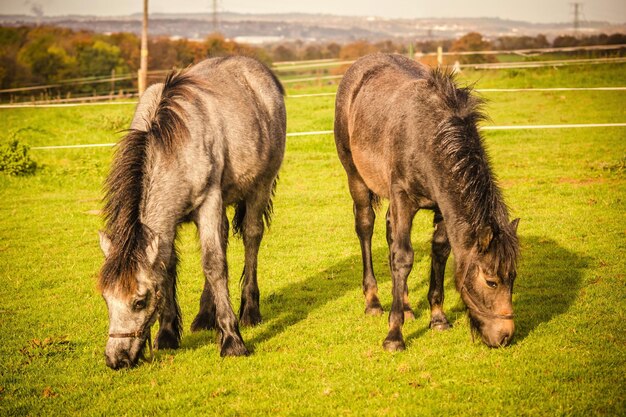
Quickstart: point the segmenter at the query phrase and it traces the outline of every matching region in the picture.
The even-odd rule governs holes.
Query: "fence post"
[[[438,66],[442,66],[443,64],[443,51],[442,46],[438,46],[437,49],[437,60]]]
[[[111,71],[111,90],[110,95],[113,95],[115,91],[115,76],[116,72],[114,67]]]

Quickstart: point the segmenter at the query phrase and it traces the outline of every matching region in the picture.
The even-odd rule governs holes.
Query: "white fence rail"
[[[547,129],[562,129],[585,128],[598,128],[621,127],[626,127],[626,123],[591,123],[587,124],[567,124],[545,125],[519,125],[497,126],[483,126],[478,129],[484,131],[518,130]],[[116,146],[116,143],[104,143],[100,144],[68,145],[41,146],[29,148],[35,150],[75,149],[86,148],[111,147]],[[334,130],[321,130],[323,131],[295,132],[287,133],[287,137],[296,137],[322,135],[329,135],[334,134]]]

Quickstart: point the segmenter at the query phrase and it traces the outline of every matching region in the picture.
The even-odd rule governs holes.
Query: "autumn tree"
[[[27,82],[26,77],[27,70],[24,65],[19,63],[17,57],[20,50],[26,39],[28,28],[24,27],[16,28],[0,27],[0,88],[4,89],[16,86]]]
[[[289,45],[281,44],[274,47],[271,51],[274,61],[292,61],[296,59],[296,53],[294,49],[289,47]]]
[[[340,53],[341,47],[338,43],[334,42],[329,42],[331,43],[326,44],[323,49],[324,58],[338,58]]]
[[[311,44],[307,46],[306,47],[302,56],[303,61],[304,60],[315,60],[320,59],[323,57],[322,53],[322,49],[319,45],[315,44]]]
[[[109,75],[114,68],[118,74],[128,72],[128,68],[126,67],[122,58],[120,48],[102,40],[95,40],[93,43],[81,44],[77,47],[77,54],[76,58],[80,74],[84,76],[94,76]]]
[[[35,80],[41,82],[49,82],[60,78],[69,68],[71,64],[70,59],[65,50],[51,39],[44,38],[40,38],[28,43],[23,49],[21,49],[17,57],[18,63],[29,71]]]
[[[530,49],[548,48],[550,44],[545,35],[540,34],[534,37],[526,36],[503,36],[496,39],[495,44],[495,48],[499,50],[507,50]]]
[[[123,60],[125,65],[132,73],[136,73],[139,68],[140,60],[140,39],[135,34],[124,32],[122,33],[115,33],[110,36],[110,42],[115,45],[120,49],[120,56]]]
[[[363,40],[343,45],[339,53],[339,58],[343,60],[353,60],[377,51],[376,47],[368,42]]]
[[[476,32],[470,32],[453,42],[450,48],[451,52],[461,52],[484,51],[492,49],[491,43],[485,40],[481,34]],[[471,55],[459,55],[458,60],[462,63],[474,63],[495,62],[495,57],[488,55],[473,54]]]

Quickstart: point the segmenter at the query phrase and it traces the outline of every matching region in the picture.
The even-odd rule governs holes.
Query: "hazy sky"
[[[426,17],[494,17],[535,22],[568,22],[573,20],[573,0],[381,0],[218,0],[219,10],[247,13],[272,13],[299,12],[350,15],[415,18]],[[77,14],[104,15],[125,15],[142,11],[142,0],[0,0],[0,14],[34,14],[38,9],[46,15]],[[621,23],[626,22],[626,0],[575,0],[583,4],[581,19],[586,20],[597,20]],[[212,0],[149,0],[151,12],[185,13],[194,12],[210,12]]]

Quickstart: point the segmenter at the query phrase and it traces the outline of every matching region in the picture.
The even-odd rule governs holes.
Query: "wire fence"
[[[138,100],[128,101],[115,100],[120,97],[108,95],[83,99],[70,99],[69,102],[60,101],[46,102],[30,102],[15,104],[0,104],[0,109],[35,108],[52,108],[88,106],[117,105],[136,105]],[[574,87],[520,88],[477,88],[473,90],[479,93],[512,93],[527,92],[531,93],[536,92],[566,92],[605,91],[626,91],[626,87],[620,86],[608,87]],[[325,93],[295,94],[286,95],[286,99],[298,99],[322,97],[334,97],[337,92],[323,92]],[[137,93],[133,94],[129,94],[124,98],[137,98]]]
[[[137,97],[136,74],[120,74],[113,76],[99,76],[68,79],[49,84],[0,89],[0,102],[11,104],[40,104],[119,100]],[[469,63],[458,63],[453,67],[458,70],[468,69],[479,70],[518,69],[548,67],[558,67],[570,65],[620,64],[626,62],[626,57],[621,56],[626,49],[626,44],[611,45],[580,46],[574,47],[484,51],[450,52],[441,52],[441,56],[484,56],[515,55],[520,57],[522,61],[509,62]],[[342,78],[344,72],[355,60],[321,59],[319,60],[276,62],[271,66],[283,83],[287,85],[335,83]],[[554,53],[558,54],[593,53],[620,55],[586,58],[552,59],[537,60],[538,56],[545,58]],[[162,78],[169,70],[154,70],[148,72],[148,76],[154,80]],[[437,52],[418,53],[414,56],[418,60],[435,56]]]

